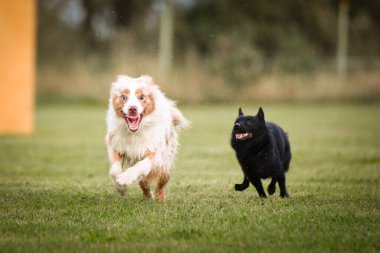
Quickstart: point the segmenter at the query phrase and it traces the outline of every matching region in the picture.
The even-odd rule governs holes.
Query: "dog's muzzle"
[[[234,124],[234,129],[235,131],[240,130],[241,126],[239,123],[235,123],[237,124]]]

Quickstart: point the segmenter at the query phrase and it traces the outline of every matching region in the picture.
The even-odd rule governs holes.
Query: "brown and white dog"
[[[138,181],[144,195],[149,198],[153,198],[150,188],[150,184],[153,180],[157,180],[157,184],[155,194],[156,199],[162,201],[165,199],[164,187],[168,183],[172,167],[178,144],[178,131],[182,128],[188,126],[189,122],[176,107],[174,102],[168,99],[154,83],[151,77],[147,76],[142,76],[138,78],[133,78],[126,76],[118,76],[118,79],[112,84],[110,94],[109,107],[107,115],[107,129],[106,142],[108,149],[108,153],[110,164],[110,169],[109,173],[112,178],[119,193],[123,195],[127,191],[127,187],[136,181]]]

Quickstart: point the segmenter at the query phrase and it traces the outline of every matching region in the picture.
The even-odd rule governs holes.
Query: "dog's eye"
[[[127,99],[127,96],[123,95],[122,94],[120,98],[124,101],[128,100]]]
[[[145,98],[145,97],[142,93],[139,97],[139,100],[144,100]]]

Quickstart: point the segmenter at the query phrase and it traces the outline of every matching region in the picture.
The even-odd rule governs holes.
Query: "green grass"
[[[36,132],[32,137],[0,136],[0,252],[352,252],[380,252],[380,131],[379,104],[366,105],[265,105],[266,118],[280,124],[289,134],[294,156],[287,177],[287,183],[291,198],[283,200],[277,194],[261,202],[252,186],[244,192],[235,192],[232,185],[242,181],[242,174],[229,145],[229,132],[238,107],[227,105],[187,107],[182,110],[193,123],[192,128],[184,131],[181,136],[181,145],[169,186],[168,200],[164,203],[144,200],[137,185],[133,186],[124,198],[115,192],[108,174],[108,165],[104,141],[105,131],[105,108],[86,106],[41,106],[37,108]],[[247,105],[243,108],[246,113],[256,113],[257,105]]]

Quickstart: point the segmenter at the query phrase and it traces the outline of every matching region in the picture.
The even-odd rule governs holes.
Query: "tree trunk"
[[[159,57],[159,63],[160,71],[164,74],[166,74],[170,71],[173,57],[172,53],[173,41],[173,4],[172,0],[162,0],[162,8],[160,22]]]
[[[338,31],[337,54],[337,70],[338,84],[341,85],[345,83],[347,75],[348,57],[348,40],[349,12],[349,0],[339,0],[338,17]]]

